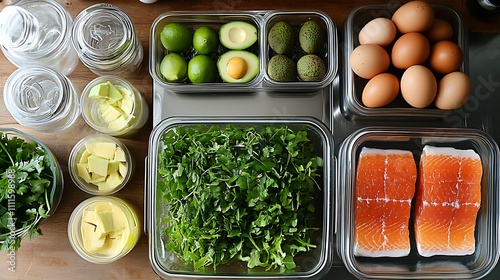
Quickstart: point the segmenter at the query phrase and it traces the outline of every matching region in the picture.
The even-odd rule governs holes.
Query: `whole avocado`
[[[324,63],[322,59],[318,56],[314,54],[308,54],[303,56],[298,60],[297,65],[297,72],[300,79],[304,81],[320,81],[324,77],[326,72],[326,68]]]
[[[295,37],[294,31],[290,24],[283,21],[279,21],[273,25],[269,31],[268,36],[268,44],[272,50],[279,54],[283,54],[290,53],[292,50],[294,45]]]
[[[313,20],[309,20],[303,24],[299,31],[299,43],[303,51],[309,54],[311,54],[319,52],[323,46],[326,36],[325,32],[321,26],[317,22]]]
[[[269,62],[268,67],[268,74],[271,79],[275,81],[281,82],[294,81],[296,74],[296,66],[294,61],[286,55],[279,54],[272,57]]]

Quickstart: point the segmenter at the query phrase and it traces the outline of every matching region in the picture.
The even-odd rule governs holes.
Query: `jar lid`
[[[58,130],[59,126],[63,124],[69,123],[61,120],[69,116],[73,119],[68,122],[71,123],[76,119],[73,103],[78,102],[74,95],[76,94],[70,84],[69,80],[62,74],[56,70],[43,66],[33,65],[35,66],[25,66],[20,68],[10,75],[5,84],[4,91],[4,101],[8,110],[16,121],[23,125],[42,131],[45,130]],[[78,107],[76,112],[80,113]]]

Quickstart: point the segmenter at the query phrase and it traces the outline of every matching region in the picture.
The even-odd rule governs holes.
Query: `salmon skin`
[[[436,255],[451,255],[458,256],[474,254],[475,249],[475,239],[474,234],[477,214],[481,203],[481,189],[482,167],[479,155],[474,150],[458,150],[454,148],[425,146],[420,160],[418,185],[415,203],[416,209],[414,224],[416,241],[418,253],[422,256],[429,257]]]
[[[356,175],[354,222],[354,255],[366,257],[398,257],[407,256],[410,251],[409,228],[408,230],[412,199],[415,193],[415,187],[417,176],[417,170],[414,158],[410,151],[388,149],[388,150],[369,148],[363,148],[359,157]]]

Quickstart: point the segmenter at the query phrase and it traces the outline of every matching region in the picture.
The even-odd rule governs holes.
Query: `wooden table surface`
[[[77,188],[70,179],[67,169],[68,156],[74,144],[83,137],[96,132],[85,123],[81,117],[69,130],[59,133],[40,133],[21,126],[13,119],[7,110],[4,103],[0,100],[0,126],[17,128],[40,139],[53,151],[63,168],[65,179],[65,187],[63,198],[55,215],[42,224],[44,235],[35,237],[34,241],[24,240],[20,249],[16,254],[16,272],[9,272],[6,253],[0,252],[0,279],[154,279],[158,277],[150,267],[148,253],[148,237],[144,234],[137,245],[130,254],[112,264],[104,265],[96,265],[83,260],[72,250],[67,237],[67,225],[70,214],[79,203],[90,196]],[[139,75],[129,79],[145,97],[151,108],[152,102],[152,79],[148,72],[149,33],[153,20],[163,12],[172,11],[212,10],[258,10],[319,9],[327,13],[339,29],[353,7],[368,3],[395,3],[399,1],[366,1],[288,0],[284,1],[256,0],[252,1],[236,0],[213,0],[209,1],[193,0],[160,0],[156,3],[148,5],[135,0],[124,1],[110,0],[106,2],[116,5],[123,10],[132,18],[145,51],[145,58]],[[123,140],[131,151],[138,165],[135,173],[129,184],[115,195],[129,200],[142,210],[143,206],[144,159],[147,153],[147,141],[152,128],[151,115],[149,121],[141,131],[131,138]],[[477,16],[474,9],[469,6],[472,1],[458,0],[434,1],[434,2],[447,4],[460,13],[472,31],[500,32],[500,16]],[[80,63],[74,72],[69,75],[70,80],[80,89],[97,76]],[[82,10],[99,1],[87,0],[60,1],[69,11],[73,18]],[[0,52],[0,96],[3,91],[5,81],[16,68]],[[11,2],[9,1],[0,1],[0,10]]]

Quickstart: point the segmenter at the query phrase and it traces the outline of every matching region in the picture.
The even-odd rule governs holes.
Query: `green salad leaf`
[[[38,226],[31,226],[40,219],[47,217],[47,213],[50,209],[49,196],[51,189],[51,184],[53,177],[49,159],[47,157],[45,150],[36,143],[27,142],[23,139],[14,136],[10,137],[7,133],[0,132],[0,236],[1,250],[6,251],[11,251],[19,249],[22,238],[29,234],[31,240],[34,236],[42,233]]]
[[[248,268],[263,267],[267,270],[278,269],[282,271],[293,270],[296,266],[294,258],[298,253],[308,251],[317,246],[312,243],[312,233],[318,229],[313,227],[313,215],[321,187],[317,181],[322,174],[323,160],[316,155],[314,144],[308,139],[307,130],[295,131],[287,126],[278,127],[268,126],[261,128],[238,128],[231,125],[222,126],[195,125],[175,127],[166,131],[161,138],[158,156],[158,175],[157,186],[163,200],[168,206],[164,217],[166,248],[174,253],[186,264],[193,264],[194,270],[200,271],[212,266],[215,271],[217,266],[237,260],[247,262]]]

